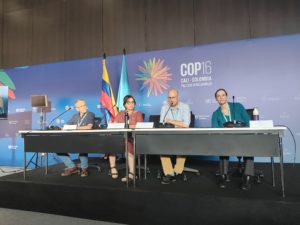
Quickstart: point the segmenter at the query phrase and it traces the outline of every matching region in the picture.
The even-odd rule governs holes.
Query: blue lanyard
[[[78,121],[77,126],[81,126],[82,123],[87,114],[86,112],[83,117],[79,120]]]
[[[229,110],[229,115],[227,116],[225,116],[223,112],[222,113],[222,109],[221,111],[224,118],[226,122],[231,121],[231,116],[230,107]],[[228,116],[229,120],[227,118]]]
[[[173,120],[177,120],[178,116],[179,110],[178,108],[172,109],[171,107],[171,111]],[[176,111],[174,114],[174,109]]]

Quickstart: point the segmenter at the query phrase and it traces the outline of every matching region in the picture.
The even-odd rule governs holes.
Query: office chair
[[[102,129],[101,124],[101,118],[99,117],[95,117],[94,119],[94,123],[92,129]],[[97,163],[89,163],[88,166],[88,168],[93,168],[97,169],[97,170],[100,174],[101,170],[101,168],[99,164]]]
[[[244,174],[243,173],[243,169],[244,171],[243,165],[241,161],[242,157],[241,156],[237,156],[238,160],[237,167],[235,172],[240,175]],[[255,170],[254,173],[255,178],[256,176],[256,182],[259,183],[262,181],[260,180],[264,178],[264,176],[263,172],[259,170]],[[247,112],[250,118],[250,120],[253,120],[253,112],[254,108],[250,108],[252,109],[246,109]]]
[[[154,127],[159,127],[159,125],[160,115],[150,115],[149,118],[149,122],[154,122]],[[195,175],[200,175],[200,174],[199,170],[188,167],[184,167],[184,168],[183,172],[191,172],[197,174]],[[195,127],[195,115],[194,115],[191,110],[191,119],[190,126],[188,127],[192,128]],[[159,169],[157,176],[158,179],[162,178],[161,177],[161,172]],[[183,173],[183,179],[185,181],[187,181],[187,177],[186,174]]]

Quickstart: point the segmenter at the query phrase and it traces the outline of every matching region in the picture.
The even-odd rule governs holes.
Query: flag
[[[106,118],[106,122],[108,122],[116,116],[118,112],[112,88],[110,82],[106,66],[106,60],[104,55],[102,62],[103,67],[102,72],[102,87],[100,97],[100,103],[104,109],[105,117]]]
[[[130,90],[128,78],[127,68],[126,63],[125,54],[123,54],[122,61],[121,75],[120,78],[118,94],[117,99],[117,106],[119,110],[119,111],[124,110],[123,101],[123,99],[125,96],[130,94]]]

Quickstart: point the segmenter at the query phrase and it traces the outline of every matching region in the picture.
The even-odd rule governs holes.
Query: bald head
[[[178,105],[179,99],[179,93],[177,89],[173,88],[171,88],[170,90],[169,88],[168,95],[168,101],[173,107]]]

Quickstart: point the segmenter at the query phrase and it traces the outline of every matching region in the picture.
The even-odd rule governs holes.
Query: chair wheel
[[[186,175],[184,173],[183,180],[183,181],[187,182],[187,180],[188,180]]]

